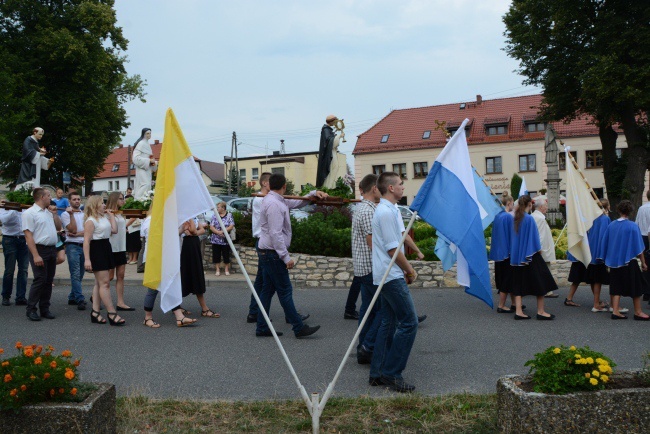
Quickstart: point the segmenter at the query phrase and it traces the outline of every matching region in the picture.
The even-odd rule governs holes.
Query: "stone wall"
[[[353,275],[352,259],[300,254],[290,254],[296,262],[295,268],[290,271],[290,276],[294,285],[301,287],[349,287],[352,281]],[[441,287],[457,287],[455,266],[447,272],[443,272],[441,262],[419,261],[411,261],[412,265],[418,274],[418,279],[409,287],[418,288]],[[558,286],[569,286],[567,279],[571,264],[569,260],[563,260],[551,262],[550,269],[557,282]],[[237,250],[248,273],[254,275],[257,271],[257,255],[254,248],[236,245]],[[211,244],[207,242],[205,250],[205,267],[213,270]],[[238,272],[239,268],[233,254],[231,260],[231,272]],[[494,262],[489,262],[492,285],[494,288]]]

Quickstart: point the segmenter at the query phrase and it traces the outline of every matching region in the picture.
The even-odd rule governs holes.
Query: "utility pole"
[[[232,182],[232,173],[233,159],[237,157],[237,141],[236,132],[233,131],[230,159],[230,168],[227,167],[226,176],[226,180],[228,185],[227,189],[227,193],[229,196],[231,192]],[[235,164],[237,176],[237,178],[239,173],[238,170],[238,160],[236,160],[236,166]]]

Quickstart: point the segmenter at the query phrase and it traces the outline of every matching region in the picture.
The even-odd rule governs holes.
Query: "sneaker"
[[[407,383],[402,379],[393,379],[385,376],[381,376],[380,379],[383,384],[384,385],[397,392],[404,393],[408,393],[412,392],[416,387]]]
[[[606,312],[610,311],[605,307],[601,308],[598,308],[592,307],[591,311],[595,313]]]
[[[619,313],[624,313],[629,312],[629,309],[625,308],[619,308]],[[609,310],[609,312],[613,312],[614,311],[612,307],[610,307]]]
[[[357,358],[358,364],[370,364],[372,359],[373,352],[368,350],[362,345],[362,346],[357,349]]]
[[[313,326],[304,325],[304,326],[300,331],[295,334],[296,338],[301,338],[309,336],[313,334],[320,329],[320,325],[315,326],[311,327]]]

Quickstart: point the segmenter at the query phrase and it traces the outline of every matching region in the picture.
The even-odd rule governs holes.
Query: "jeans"
[[[381,292],[382,303],[381,308],[381,324],[377,334],[370,372],[370,377],[378,377],[383,376],[392,379],[402,379],[402,372],[405,368],[416,336],[418,321],[414,306],[406,281],[400,277],[385,283]]]
[[[365,349],[372,352],[374,349],[377,332],[381,323],[381,297],[379,297],[373,307],[364,326],[361,331],[359,337],[359,346],[363,345]],[[363,318],[378,287],[379,286],[373,284],[372,272],[362,277],[354,277],[359,280],[362,301],[359,313],[359,324]]]
[[[144,300],[144,311],[148,312],[152,312],[153,310],[155,301],[158,295],[159,291],[148,288]],[[171,309],[172,311],[173,312],[179,309],[181,309],[181,305]]]
[[[352,313],[356,312],[356,302],[360,293],[361,289],[361,277],[354,276],[351,285],[349,289],[348,297],[346,301],[345,309],[345,313]]]
[[[79,302],[86,301],[82,293],[82,285],[81,283],[84,276],[85,270],[84,266],[85,258],[83,251],[83,247],[77,244],[67,243],[66,246],[66,255],[68,260],[71,283],[71,291],[68,297],[69,300]]]
[[[18,266],[18,273],[16,279],[16,301],[21,301],[25,300],[28,273],[29,255],[29,251],[24,237],[20,237],[2,236],[2,244],[5,260],[5,268],[2,287],[2,298],[10,299],[12,293],[14,272],[17,264]]]
[[[28,312],[35,312],[38,304],[41,314],[45,313],[49,311],[52,289],[52,285],[56,269],[57,249],[53,246],[44,246],[36,244],[38,255],[43,259],[43,266],[35,266],[34,259],[30,251],[29,258],[32,269],[34,278],[30,288],[27,309]]]
[[[258,296],[258,298],[261,294],[263,283],[263,274],[262,272],[260,254],[258,249],[258,245],[259,239],[256,239],[255,246],[258,256],[258,264],[256,277],[254,283],[254,289]],[[249,308],[249,315],[258,315],[259,311],[257,303],[252,293]],[[267,312],[268,315],[268,309]]]
[[[303,322],[294,305],[292,294],[293,292],[288,270],[286,265],[276,252],[271,250],[257,251],[263,277],[263,283],[260,298],[263,307],[268,314],[270,308],[272,296],[277,292],[279,301],[284,311],[286,320],[291,323],[294,333],[298,333],[304,326]],[[269,329],[262,315],[258,315],[257,324],[257,333],[267,332]]]

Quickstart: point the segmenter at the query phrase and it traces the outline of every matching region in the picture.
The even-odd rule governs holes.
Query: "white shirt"
[[[545,262],[555,261],[556,259],[554,242],[550,228],[543,213],[537,210],[531,214],[534,219],[538,229],[541,245],[542,246],[541,255]]]
[[[144,220],[141,225],[140,231],[141,233],[141,238],[142,236],[145,240],[145,246],[142,259],[142,263],[146,263],[148,234],[149,234],[150,224],[151,220],[151,216],[147,216]]]
[[[397,218],[399,214],[396,207],[386,199],[382,198],[375,211],[372,222],[372,262],[373,284],[379,285],[392,259],[387,251],[397,248],[400,243],[402,234],[397,223]],[[404,278],[404,274],[398,265],[393,264],[386,279],[386,282],[402,278]]]
[[[28,230],[31,232],[34,239],[34,243],[38,245],[50,246],[54,246],[57,244],[58,238],[53,216],[49,210],[42,208],[35,203],[32,207],[22,212],[22,225],[23,231]]]
[[[91,221],[93,223],[94,227],[92,238],[94,240],[109,239],[111,235],[111,225],[109,219],[103,216],[98,219],[91,217],[88,218],[87,221]]]
[[[84,219],[84,212],[75,212],[73,213],[77,227],[77,232],[81,232],[83,234],[80,236],[74,237],[70,235],[70,232],[66,230],[66,242],[75,243],[83,243]],[[71,221],[70,214],[67,212],[63,212],[61,216],[62,225],[65,229],[69,225]]]
[[[21,216],[21,212],[14,210],[10,210],[0,209],[0,221],[2,224],[2,234],[5,236],[24,236],[24,232],[22,231]]]
[[[261,212],[261,208],[263,197],[254,197],[252,204],[252,234],[254,238],[260,238],[261,232],[260,218]]]
[[[115,219],[118,230],[116,234],[110,235],[110,241],[112,248],[112,252],[126,252],[126,220],[122,215],[116,214]]]
[[[650,203],[645,203],[647,204],[641,206],[638,210],[636,218],[636,224],[638,225],[641,232],[642,236],[646,236],[650,231]]]
[[[132,224],[127,227],[127,230],[129,234],[136,232],[141,230],[141,226],[142,220],[137,218]]]

